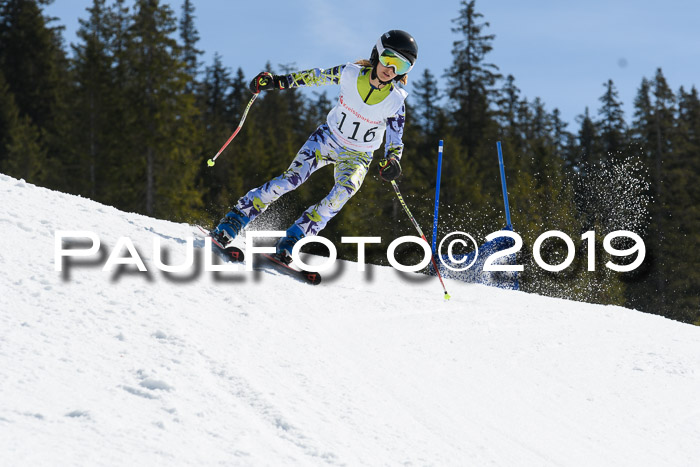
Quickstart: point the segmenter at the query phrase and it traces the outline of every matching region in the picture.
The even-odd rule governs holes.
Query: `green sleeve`
[[[332,68],[324,69],[316,68],[308,70],[291,73],[282,77],[286,79],[287,84],[287,88],[292,88],[338,84],[345,65],[340,65]]]

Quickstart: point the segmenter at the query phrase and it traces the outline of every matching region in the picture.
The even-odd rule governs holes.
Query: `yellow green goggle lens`
[[[386,67],[393,67],[397,75],[402,75],[407,73],[412,68],[412,64],[406,59],[402,57],[393,51],[389,49],[384,49],[380,55],[379,58],[380,63]]]

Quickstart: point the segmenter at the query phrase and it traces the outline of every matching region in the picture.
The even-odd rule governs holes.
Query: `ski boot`
[[[292,261],[292,251],[295,244],[305,236],[302,230],[298,225],[294,224],[285,232],[287,236],[282,238],[277,242],[276,247],[277,252],[276,256],[278,259],[286,264],[290,264]]]
[[[221,219],[219,225],[210,233],[214,238],[225,247],[229,245],[233,239],[237,237],[250,221],[250,218],[234,207],[225,217]]]

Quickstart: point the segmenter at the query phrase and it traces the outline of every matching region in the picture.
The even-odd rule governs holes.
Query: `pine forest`
[[[625,116],[614,81],[602,82],[599,101],[582,110],[574,125],[563,122],[555,104],[522,97],[514,75],[503,76],[489,58],[494,38],[474,1],[462,0],[454,12],[452,62],[445,70],[426,70],[411,77],[404,137],[403,174],[398,183],[419,224],[428,235],[432,227],[437,164],[437,142],[442,139],[445,145],[440,201],[439,237],[458,230],[482,238],[505,225],[495,142],[502,141],[513,227],[522,237],[520,286],[525,291],[588,302],[621,305],[700,326],[700,98],[694,84],[671,90],[661,69],[639,80],[633,115]],[[313,130],[323,122],[334,102],[337,86],[319,87],[311,93],[294,90],[264,92],[257,98],[239,135],[212,169],[205,164],[234,131],[251,96],[248,85],[252,77],[223,65],[222,55],[215,54],[211,63],[202,63],[194,2],[182,0],[179,12],[158,0],[95,0],[81,16],[77,42],[66,47],[61,25],[43,12],[50,0],[0,0],[0,172],[35,184],[89,198],[128,211],[190,224],[214,225],[241,195],[284,171]],[[416,234],[389,184],[380,180],[375,160],[362,188],[321,234],[338,246],[339,258],[357,260],[356,248],[341,248],[341,236],[381,236],[385,244],[367,246],[367,262],[386,265],[386,239]],[[646,244],[646,260],[638,269],[623,274],[604,267],[609,257],[597,254],[595,271],[587,270],[585,232],[594,231],[596,250],[603,252],[603,236],[619,229],[638,233]],[[283,197],[259,220],[272,229],[286,229],[304,209],[322,199],[333,185],[332,167],[326,167],[299,189]],[[576,242],[576,261],[562,273],[550,273],[535,265],[531,247],[539,235],[548,230],[564,231]],[[566,253],[565,243],[551,240],[541,252],[550,264],[561,262]],[[270,64],[267,70],[276,73],[298,71]],[[446,76],[444,91],[438,87],[438,76]]]

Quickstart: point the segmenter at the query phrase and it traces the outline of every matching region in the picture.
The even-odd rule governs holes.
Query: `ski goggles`
[[[409,72],[413,68],[413,64],[407,59],[398,53],[390,49],[382,47],[381,39],[377,42],[376,46],[379,58],[379,62],[384,66],[394,68],[395,73],[398,75],[403,75]]]

